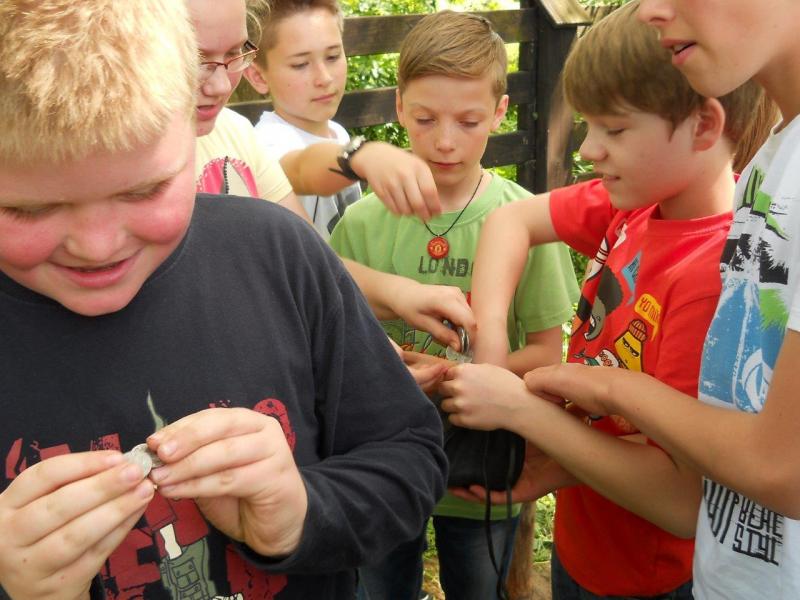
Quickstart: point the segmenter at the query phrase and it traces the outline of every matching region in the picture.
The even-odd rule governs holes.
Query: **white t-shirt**
[[[787,327],[800,332],[800,295],[797,288],[800,271],[800,117],[779,132],[773,134],[744,171],[736,187],[735,217],[722,258],[722,294],[706,339],[699,383],[700,400],[712,405],[756,413],[763,409],[777,356]],[[800,522],[771,511],[721,484],[705,478],[703,500],[698,520],[694,566],[694,595],[698,600],[741,599],[797,600],[800,596]]]
[[[290,151],[299,150],[314,144],[323,142],[345,144],[349,141],[350,137],[342,126],[330,120],[328,123],[331,134],[330,138],[320,137],[305,131],[289,123],[274,112],[264,111],[255,127],[257,138],[262,147],[278,160]],[[345,208],[361,197],[360,185],[356,182],[332,196],[307,195],[298,197],[319,233],[327,240],[334,227],[344,213]]]
[[[216,194],[225,194],[260,197],[270,201],[277,202],[293,191],[278,161],[268,155],[258,144],[253,127],[247,119],[230,109],[224,107],[217,118],[214,129],[208,135],[197,137],[196,164],[197,191]]]

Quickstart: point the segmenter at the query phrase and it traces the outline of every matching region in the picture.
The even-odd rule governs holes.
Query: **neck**
[[[793,120],[800,112],[800,76],[797,72],[796,65],[796,56],[800,55],[800,36],[793,49],[777,59],[754,78],[764,89],[766,93],[777,105],[781,113],[782,119],[780,126],[782,128]]]
[[[735,185],[730,160],[724,168],[709,169],[715,175],[707,177],[698,177],[693,184],[674,197],[659,203],[659,211],[661,219],[679,220],[698,219],[732,211]]]
[[[469,175],[464,177],[458,182],[451,185],[437,185],[437,190],[442,207],[443,212],[449,212],[461,210],[472,200],[480,193],[479,187],[483,187],[485,178],[483,169],[478,165]]]

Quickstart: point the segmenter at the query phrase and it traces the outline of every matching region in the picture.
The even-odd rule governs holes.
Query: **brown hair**
[[[4,124],[0,138],[0,162],[8,164],[26,164],[45,161],[56,162],[81,158],[96,150],[115,152],[127,150],[157,138],[179,111],[189,118],[194,116],[198,57],[195,36],[183,1],[169,0],[1,0],[0,5],[0,123]]]
[[[507,57],[504,43],[487,19],[477,15],[445,10],[423,17],[408,33],[401,46],[398,70],[398,84],[401,95],[408,83],[418,78],[431,75],[441,75],[454,78],[477,79],[489,74],[492,81],[492,91],[498,101],[506,90]]]
[[[591,115],[617,114],[626,107],[658,115],[677,126],[703,105],[705,98],[692,89],[685,77],[671,64],[671,52],[659,44],[655,29],[637,20],[638,0],[634,0],[617,9],[588,29],[571,50],[564,67],[564,90],[568,102],[579,112]],[[740,140],[749,126],[753,110],[763,94],[760,87],[753,82],[749,82],[719,99],[726,113],[725,134],[735,144]]]
[[[754,110],[754,114],[748,126],[737,144],[733,166],[733,172],[741,173],[754,156],[757,151],[765,142],[771,131],[778,122],[780,117],[780,113],[775,102],[764,93],[763,94]]]
[[[343,31],[344,18],[338,0],[247,0],[248,18],[248,33],[250,40],[257,44],[260,49],[255,62],[262,66],[266,66],[266,57],[267,51],[275,46],[277,38],[276,31],[279,22],[298,13],[320,9],[326,10],[337,19],[340,32]]]

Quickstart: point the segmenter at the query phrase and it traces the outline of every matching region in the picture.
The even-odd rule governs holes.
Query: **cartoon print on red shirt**
[[[204,193],[259,197],[258,190],[254,177],[250,168],[246,163],[239,159],[225,156],[227,157],[216,158],[210,161],[204,166],[203,171],[197,181],[196,192]]]

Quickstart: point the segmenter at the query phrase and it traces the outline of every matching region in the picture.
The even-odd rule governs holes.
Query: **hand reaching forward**
[[[265,556],[280,557],[290,554],[297,548],[301,537],[308,501],[306,490],[279,422],[273,418],[245,408],[215,408],[192,414],[169,425],[149,438],[148,445],[166,465],[151,472],[151,477],[159,486],[159,493],[170,498],[193,498],[204,515],[215,527],[231,538],[243,542],[256,552]]]
[[[409,152],[384,142],[369,142],[353,155],[351,165],[355,172],[362,178],[368,181],[371,188],[392,213],[400,215],[415,215],[427,222],[431,217],[441,213],[441,207],[436,186],[429,167],[425,161]]]
[[[113,550],[120,544],[141,516],[154,493],[154,485],[145,479],[140,467],[127,463],[119,452],[102,451],[70,454],[50,458],[23,471],[0,496],[0,585],[13,600],[42,599],[88,599],[91,582]]]
[[[579,483],[578,480],[552,459],[531,443],[527,442],[526,447],[525,463],[519,479],[511,490],[512,502],[520,502],[533,501],[560,488]],[[449,490],[453,495],[468,501],[483,503],[486,497],[486,489],[479,485],[473,485],[468,488],[454,488]],[[507,500],[505,491],[490,491],[490,504],[505,505]]]

